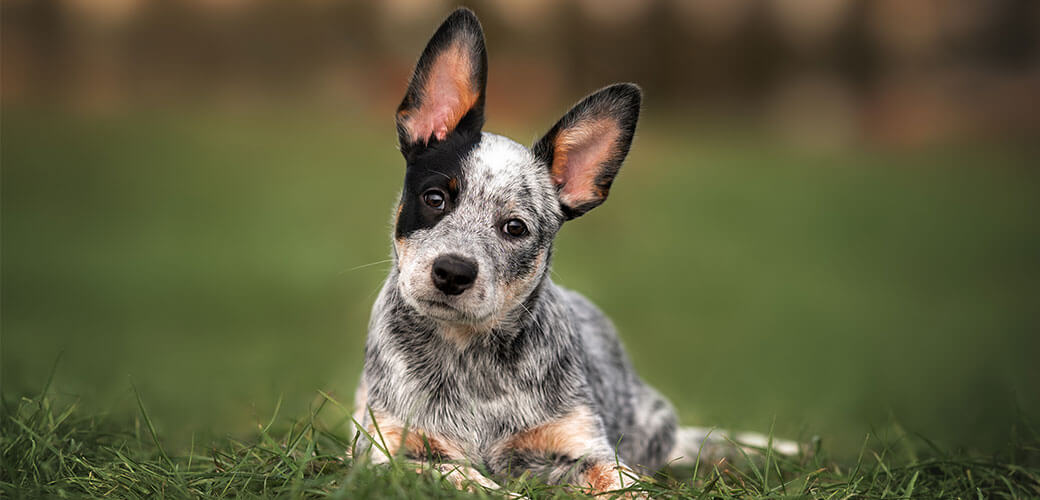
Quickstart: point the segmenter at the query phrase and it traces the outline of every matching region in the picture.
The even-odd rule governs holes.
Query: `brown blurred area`
[[[508,2],[468,2],[485,24],[490,54],[489,109],[491,120],[523,121],[547,118],[592,89],[619,80],[639,82],[646,89],[648,114],[679,119],[732,117],[801,143],[911,145],[961,138],[1029,140],[1040,130],[1040,1],[1022,0],[528,0]],[[309,105],[386,114],[397,104],[409,72],[427,37],[456,3],[439,0],[332,1],[232,0],[3,0],[3,101],[5,105],[43,104],[93,113],[132,108],[191,105],[226,107]]]

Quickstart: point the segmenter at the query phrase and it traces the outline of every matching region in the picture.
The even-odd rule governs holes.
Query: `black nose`
[[[434,261],[432,267],[432,279],[435,286],[447,295],[459,295],[473,285],[478,272],[478,268],[476,262],[455,254],[448,254],[437,257]]]

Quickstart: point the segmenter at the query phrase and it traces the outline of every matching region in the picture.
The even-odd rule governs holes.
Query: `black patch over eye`
[[[520,219],[511,219],[502,226],[502,231],[511,236],[518,237],[526,235],[528,231],[526,226]]]
[[[446,197],[444,193],[438,189],[429,189],[422,196],[424,203],[435,210],[439,211],[444,210],[446,203]]]

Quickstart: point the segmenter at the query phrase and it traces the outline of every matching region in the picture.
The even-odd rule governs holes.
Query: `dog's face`
[[[603,202],[629,148],[638,117],[641,93],[633,84],[617,84],[603,89],[582,100],[530,149],[501,136],[482,132],[486,68],[486,54],[481,26],[471,11],[459,8],[440,26],[423,53],[396,117],[400,146],[407,163],[404,186],[396,217],[394,244],[399,290],[404,300],[424,315],[442,322],[478,327],[492,326],[523,303],[547,273],[553,237],[565,220],[579,216]]]
[[[527,148],[500,136],[481,134],[476,142],[461,150],[441,151],[436,147],[408,167],[395,232],[395,245],[399,269],[399,289],[410,304],[425,314],[440,320],[478,325],[494,321],[502,311],[510,310],[532,290],[547,267],[550,242],[564,219],[556,195],[543,166]]]

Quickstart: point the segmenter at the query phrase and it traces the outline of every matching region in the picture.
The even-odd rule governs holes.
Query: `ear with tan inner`
[[[547,163],[564,215],[569,219],[580,216],[604,201],[629,149],[638,119],[641,101],[641,90],[634,84],[623,83],[609,86],[588,96],[572,108],[533,148],[535,155]]]
[[[398,109],[396,118],[400,145],[403,153],[426,147],[435,141],[446,141],[454,134],[469,136],[480,131],[484,122],[483,111],[487,69],[485,44],[481,26],[472,11],[461,7],[449,15],[428,43],[417,64],[406,94]]]

